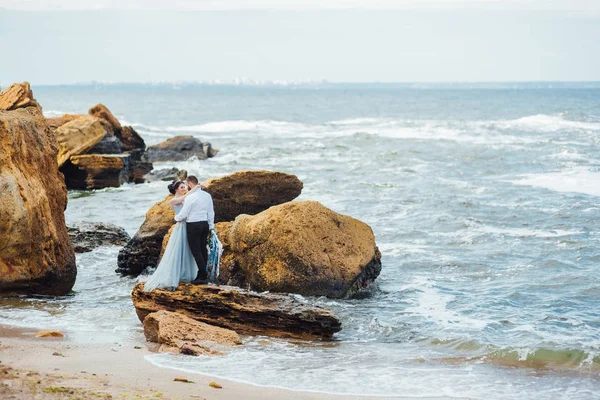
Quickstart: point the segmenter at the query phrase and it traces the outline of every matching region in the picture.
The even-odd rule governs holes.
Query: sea
[[[347,84],[322,82],[236,85],[183,83],[111,84],[96,83],[60,86],[31,86],[47,117],[84,112],[101,101],[125,125],[131,125],[150,146],[177,135],[192,135],[220,150],[215,158],[155,164],[156,169],[177,167],[204,180],[242,170],[271,170],[295,174],[305,185],[299,200],[316,200],[332,210],[362,220],[372,228],[382,256],[383,271],[372,288],[353,299],[341,300],[296,296],[300,301],[330,308],[342,322],[342,330],[330,341],[295,341],[262,337],[244,337],[244,345],[219,358],[158,354],[149,355],[146,361],[163,368],[214,376],[257,385],[313,392],[418,398],[523,399],[600,399],[600,87],[600,83],[555,82],[511,83]],[[71,295],[58,298],[19,298],[0,301],[0,325],[62,330],[70,340],[92,343],[127,343],[145,340],[129,295],[137,279],[116,275],[118,247],[106,246],[77,256],[78,276]],[[149,208],[168,194],[165,181],[91,191],[70,191],[66,222],[93,221],[117,224],[134,236]]]

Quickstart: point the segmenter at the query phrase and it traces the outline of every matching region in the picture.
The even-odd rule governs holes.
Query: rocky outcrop
[[[15,110],[20,108],[35,107],[41,112],[41,107],[38,102],[34,99],[32,91],[28,82],[13,84],[0,93],[0,110],[4,110],[8,111]]]
[[[309,339],[318,338],[329,338],[341,329],[341,325],[331,311],[323,308],[305,305],[292,296],[277,294],[260,294],[233,287],[206,285],[196,285],[181,283],[176,291],[160,290],[143,292],[143,281],[135,286],[132,293],[132,298],[138,317],[142,322],[149,314],[162,310],[173,311],[187,316],[197,321],[233,330],[243,334]]]
[[[97,247],[106,245],[121,246],[125,246],[130,239],[130,237],[124,229],[116,225],[105,223],[83,222],[78,222],[67,225],[68,232],[73,248],[76,253],[82,253],[91,251]]]
[[[238,285],[258,291],[286,292],[314,296],[325,296],[333,298],[347,298],[374,281],[381,271],[381,254],[376,246],[373,233],[370,227],[361,221],[335,212],[314,201],[289,202],[272,208],[254,216],[241,215],[231,224],[217,226],[219,236],[224,245],[224,255],[222,265],[223,277]]]
[[[232,221],[240,214],[256,214],[265,210],[272,206],[291,201],[300,195],[304,184],[294,175],[271,171],[240,171],[223,177],[210,179],[204,183],[205,190],[212,195],[215,211],[215,222]]]
[[[88,110],[88,114],[101,120],[102,125],[104,126],[109,134],[119,136],[121,132],[122,128],[120,123],[113,115],[107,107],[100,103],[99,103]]]
[[[119,253],[118,258],[118,267],[115,272],[125,275],[139,275],[142,271],[148,267],[156,267],[158,263],[162,242],[165,235],[169,230],[171,226],[175,223],[174,218],[175,214],[169,203],[172,197],[170,194],[166,199],[156,204],[147,212],[145,221],[134,236]]]
[[[66,185],[70,189],[99,189],[109,187],[118,187],[123,183],[128,182],[131,172],[130,168],[129,155],[112,155],[86,154],[72,157],[61,169],[65,176]]]
[[[59,167],[64,165],[71,157],[83,154],[90,150],[105,137],[106,131],[97,118],[85,116],[73,120],[61,126],[54,131],[59,148],[57,158]]]
[[[215,154],[210,143],[204,143],[192,136],[176,136],[162,143],[148,147],[144,156],[144,159],[151,162],[170,161],[184,161],[194,156],[202,160],[212,157]]]
[[[121,143],[117,137],[113,135],[107,134],[87,153],[92,154],[118,154],[122,153]]]
[[[46,118],[46,120],[47,124],[51,131],[53,131],[67,123],[79,118],[86,116],[87,115],[77,114],[65,114],[60,117]]]
[[[144,331],[147,341],[154,342],[160,344],[159,351],[185,354],[190,355],[224,355],[223,351],[229,347],[243,344],[240,337],[236,332],[197,321],[180,313],[165,311],[158,311],[148,315],[143,319]]]
[[[66,229],[64,213],[67,201],[67,191],[57,164],[58,147],[54,137],[50,132],[37,104],[27,85],[20,89],[9,89],[9,96],[3,92],[1,106],[14,111],[0,111],[0,292],[14,292],[63,295],[70,291],[76,279],[75,257]],[[30,107],[14,109],[21,106]]]
[[[144,141],[141,137],[132,127],[128,126],[123,126],[121,132],[117,134],[117,135],[121,143],[122,151],[130,151],[136,149],[140,149],[145,150],[146,146]]]
[[[146,182],[163,181],[185,180],[187,177],[187,170],[180,170],[174,167],[173,168],[154,170],[150,173],[145,176],[144,178]]]

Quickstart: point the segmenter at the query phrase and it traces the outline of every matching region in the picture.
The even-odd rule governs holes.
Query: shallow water
[[[339,393],[487,398],[594,398],[599,390],[600,335],[598,267],[600,231],[596,226],[600,211],[597,202],[600,191],[600,88],[544,88],[528,85],[500,88],[416,88],[394,85],[332,85],[289,87],[257,87],[134,85],[126,86],[77,86],[32,88],[47,115],[83,112],[101,100],[121,121],[134,126],[150,145],[175,135],[192,134],[222,150],[213,160],[155,164],[155,168],[182,167],[204,179],[244,169],[268,169],[294,173],[305,183],[301,199],[316,199],[331,209],[360,219],[372,227],[384,261],[377,287],[366,297],[347,301],[305,297],[305,302],[331,307],[344,325],[333,343],[307,343],[261,338],[245,338],[245,346],[221,358],[156,355],[148,358],[159,365],[270,386]],[[141,327],[128,297],[135,280],[114,275],[118,248],[105,247],[77,257],[79,272],[73,295],[58,299],[26,299],[0,303],[0,324],[62,329],[77,340],[112,341],[142,338]],[[121,225],[133,236],[151,205],[167,196],[164,182],[69,194],[66,221],[102,221]]]

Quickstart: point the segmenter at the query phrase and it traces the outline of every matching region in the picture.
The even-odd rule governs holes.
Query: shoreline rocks
[[[34,99],[32,91],[28,82],[21,83],[15,83],[11,85],[6,89],[0,93],[0,110],[12,111],[22,108],[33,107],[37,109],[41,112],[42,109],[38,102]]]
[[[159,352],[177,353],[189,355],[223,355],[227,348],[243,344],[240,336],[234,331],[200,322],[179,313],[161,310],[148,315],[143,319],[144,333],[147,341],[160,344]]]
[[[168,139],[161,143],[148,147],[144,155],[143,159],[151,162],[174,161],[185,161],[194,156],[201,160],[213,157],[216,153],[212,148],[211,143],[204,143],[192,136],[177,136]]]
[[[138,317],[142,323],[149,314],[162,310],[177,312],[195,320],[235,331],[241,334],[258,335],[300,339],[331,338],[333,334],[341,330],[341,324],[331,311],[320,307],[312,307],[304,304],[290,295],[274,294],[261,294],[230,286],[196,285],[181,283],[177,291],[159,290],[143,292],[144,282],[139,282],[132,290],[132,298]]]
[[[82,253],[91,251],[97,247],[105,245],[124,246],[131,238],[124,229],[116,225],[105,223],[83,222],[77,222],[67,225],[68,233],[75,253]]]
[[[212,195],[215,211],[215,222],[232,221],[240,214],[257,214],[273,206],[291,201],[300,195],[304,184],[294,175],[281,172],[258,170],[240,171],[218,178],[208,179],[204,184],[205,190]]]
[[[381,272],[381,254],[376,246],[373,232],[368,225],[354,218],[337,213],[314,201],[289,202],[273,207],[255,216],[241,215],[233,222],[218,224],[216,228],[224,247],[221,269],[221,282],[245,287],[249,286],[252,290],[293,293],[311,296],[326,296],[332,298],[347,298],[371,284]]]
[[[121,154],[101,155],[103,154],[85,154],[72,157],[61,169],[65,176],[65,181],[69,189],[100,189],[108,187],[118,187],[129,180],[131,173],[130,156]]]
[[[67,202],[67,191],[57,163],[58,148],[55,137],[51,134],[38,104],[33,98],[28,84],[23,84],[20,89],[13,86],[0,94],[0,105],[9,107],[12,111],[0,110],[0,192],[0,285],[0,292],[57,295],[67,294],[74,285],[77,272],[75,257],[67,232],[64,213]],[[17,101],[15,93],[21,94]],[[24,94],[30,97],[24,99]]]
[[[83,154],[95,147],[105,136],[106,132],[97,118],[85,116],[73,120],[57,128],[54,132],[59,147],[58,162],[59,167],[63,166],[71,157]]]

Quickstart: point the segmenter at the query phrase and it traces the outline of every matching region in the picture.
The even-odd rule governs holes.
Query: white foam
[[[441,293],[434,285],[433,283],[425,278],[418,278],[412,283],[418,292],[418,304],[413,307],[406,308],[406,312],[420,316],[433,321],[441,327],[446,328],[476,329],[480,330],[486,327],[492,321],[479,320],[468,317],[448,309],[448,304],[454,300],[455,296]]]
[[[554,132],[561,130],[571,130],[575,129],[580,130],[585,130],[600,131],[600,123],[576,121],[566,119],[561,115],[554,115],[539,114],[525,117],[514,120],[497,121],[496,124],[504,128],[516,128],[529,131]]]
[[[559,192],[564,192],[581,193],[596,196],[600,196],[600,172],[596,172],[583,167],[577,167],[566,171],[562,171],[547,173],[522,175],[520,179],[509,181],[513,184],[527,186],[538,187]]]
[[[43,113],[44,117],[49,118],[58,117],[62,116],[66,114],[73,114],[57,110],[44,110]]]
[[[556,230],[548,231],[538,230],[523,228],[501,228],[488,226],[484,226],[479,229],[482,232],[503,235],[507,236],[524,237],[535,237],[546,238],[567,236],[579,234],[582,232],[580,231]]]

